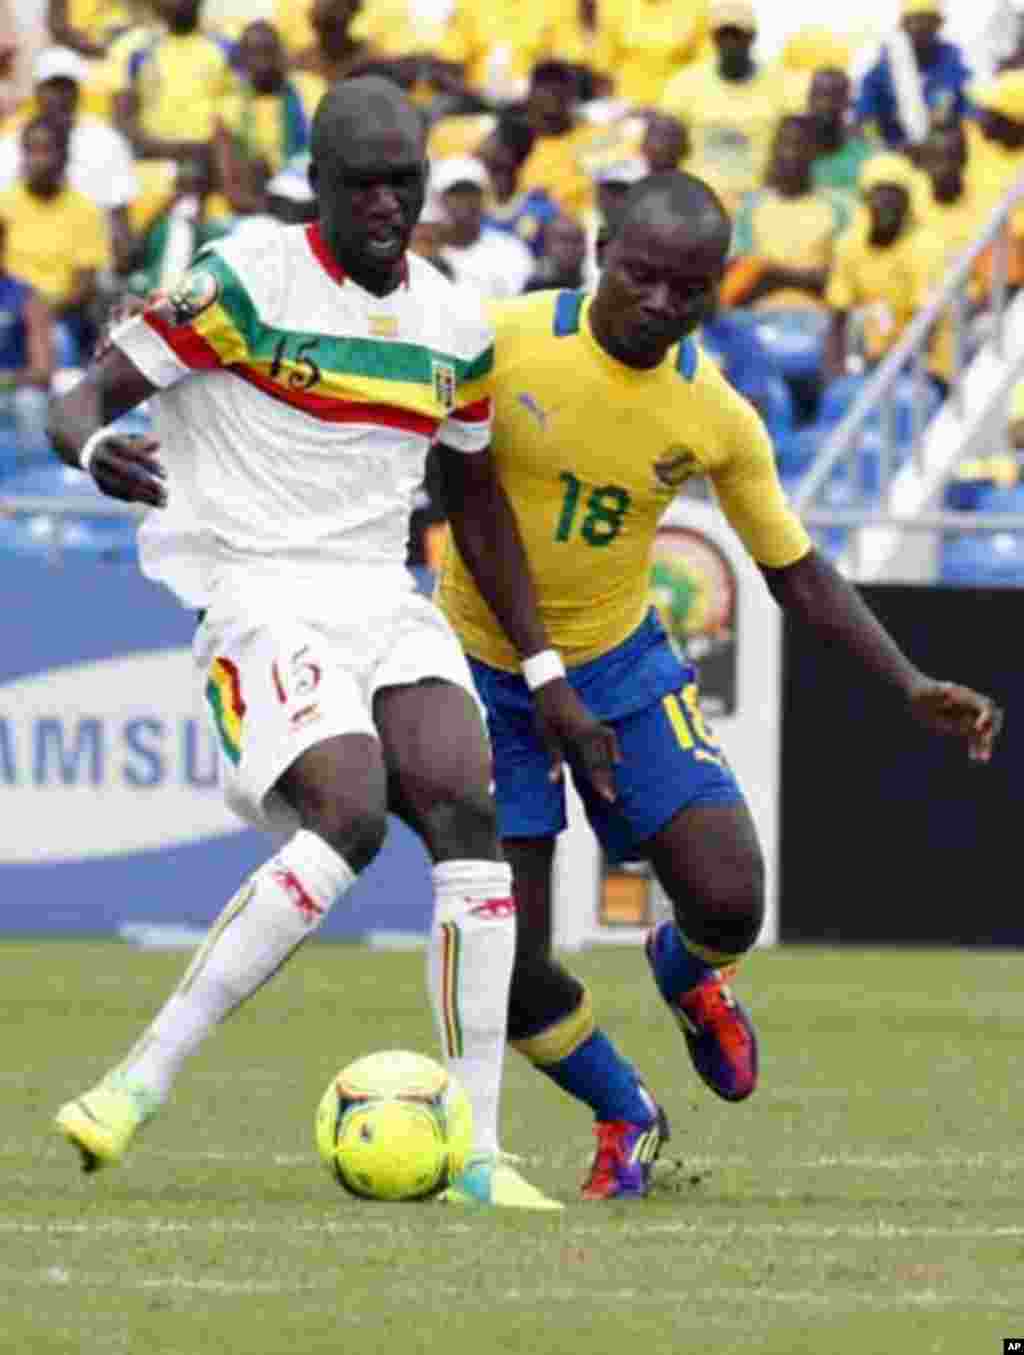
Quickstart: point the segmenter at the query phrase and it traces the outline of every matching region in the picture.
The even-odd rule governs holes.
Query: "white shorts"
[[[286,614],[272,590],[263,608],[251,594],[243,600],[229,597],[211,605],[195,636],[193,654],[219,744],[226,801],[244,820],[261,829],[290,832],[299,826],[295,813],[274,789],[279,778],[304,751],[328,738],[362,732],[377,737],[371,710],[377,690],[438,677],[466,689],[473,697],[485,729],[486,722],[464,653],[445,617],[431,601],[415,592],[392,594],[387,607],[351,605],[352,595],[334,606],[329,620],[294,595]]]

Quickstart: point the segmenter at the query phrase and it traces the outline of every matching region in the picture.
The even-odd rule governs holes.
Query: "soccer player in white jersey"
[[[487,739],[464,655],[440,611],[415,593],[402,564],[409,509],[430,441],[437,440],[454,492],[452,526],[484,594],[522,654],[556,766],[563,748],[598,768],[608,762],[607,736],[551,665],[515,520],[495,480],[489,450],[492,334],[479,309],[406,247],[423,201],[426,167],[422,123],[412,106],[386,80],[367,78],[334,85],[313,121],[311,177],[319,199],[319,220],[310,226],[269,224],[202,251],[173,295],[125,323],[79,385],[55,405],[51,434],[64,461],[86,468],[107,495],[154,506],[139,534],[143,568],[204,614],[193,646],[197,669],[221,742],[228,800],[249,822],[291,833],[284,846],[245,882],[214,924],[183,980],[126,1058],[95,1087],[61,1107],[56,1126],[80,1151],[87,1171],[118,1161],[137,1131],[163,1104],[184,1061],[208,1033],[280,969],[382,847],[389,806],[420,833],[432,857],[436,903],[429,953],[429,988],[448,1065],[466,1087],[475,1115],[475,1155],[447,1197],[459,1202],[559,1209],[502,1160],[498,1139],[498,1104],[516,926],[510,872],[498,844]],[[130,438],[108,430],[112,419],[153,396],[156,438]]]

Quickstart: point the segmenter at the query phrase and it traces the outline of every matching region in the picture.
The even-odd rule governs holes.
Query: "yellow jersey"
[[[666,84],[659,101],[661,110],[678,118],[689,129],[692,152],[688,168],[726,194],[728,208],[735,210],[743,193],[755,190],[763,181],[777,124],[788,109],[789,96],[784,75],[779,69],[759,68],[750,78],[741,82],[722,79],[714,60],[686,66]]]
[[[448,28],[437,50],[440,58],[464,65],[466,84],[494,99],[511,99],[523,96],[531,68],[544,59],[562,55],[557,45],[569,22],[576,0],[457,0]]]
[[[239,141],[248,157],[264,159],[272,173],[276,173],[287,161],[307,147],[310,127],[318,104],[327,88],[326,82],[319,76],[308,72],[292,71],[287,80],[297,99],[299,107],[293,110],[287,92],[259,94],[244,86],[222,99],[217,110],[218,118]]]
[[[135,89],[139,99],[139,118],[142,128],[148,135],[162,140],[205,142],[213,135],[220,100],[236,89],[227,44],[205,33],[195,32],[187,34],[163,33],[147,45],[129,51],[120,77],[123,82],[118,89]]]
[[[867,356],[872,360],[879,360],[893,347],[942,276],[944,255],[942,242],[923,226],[912,227],[888,246],[878,247],[870,244],[865,219],[859,216],[837,242],[825,296],[827,306],[840,311],[862,310],[863,333]],[[933,339],[933,367],[944,375],[948,360],[941,332]],[[936,367],[935,353],[940,346],[943,350]]]
[[[746,196],[734,225],[732,252],[735,257],[751,256],[777,266],[785,266],[797,261],[800,267],[827,270],[831,264],[835,240],[849,223],[850,211],[841,196],[819,188],[796,196],[786,197],[769,187]],[[821,298],[807,291],[793,288],[776,290],[755,303],[754,309],[819,308],[823,303]]]
[[[52,198],[39,198],[20,183],[0,193],[0,218],[7,226],[5,262],[9,272],[29,283],[52,305],[59,307],[70,298],[78,271],[108,269],[113,263],[106,215],[91,199],[67,186]]]
[[[535,293],[493,306],[497,350],[491,385],[494,413],[493,453],[498,475],[516,515],[538,591],[540,610],[552,642],[570,666],[588,662],[615,648],[641,624],[647,612],[652,549],[659,521],[688,478],[702,474],[709,476],[725,514],[755,561],[778,568],[794,563],[810,550],[809,536],[787,502],[776,471],[772,445],[757,412],[726,381],[691,338],[672,348],[657,368],[639,371],[614,360],[596,341],[589,326],[589,299],[577,291]],[[519,658],[481,596],[453,542],[448,542],[437,598],[469,654],[499,669],[519,671]]]
[[[133,21],[133,6],[105,0],[67,0],[67,21],[72,28],[87,35],[94,42],[105,43],[115,34],[127,28]]]
[[[613,81],[616,96],[639,106],[655,105],[667,82],[684,66],[705,56],[709,50],[707,0],[601,0],[597,34],[589,60],[594,67]]]
[[[966,185],[960,198],[950,203],[929,199],[926,210],[922,214],[922,222],[943,244],[947,266],[951,266],[980,233],[988,215],[985,204]]]

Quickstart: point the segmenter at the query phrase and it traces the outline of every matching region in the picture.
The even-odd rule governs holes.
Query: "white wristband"
[[[537,653],[522,661],[521,670],[527,686],[531,692],[554,680],[565,677],[566,670],[560,654],[553,649],[547,649]]]
[[[101,442],[111,436],[110,429],[104,428],[96,431],[91,435],[80,450],[78,457],[79,468],[89,474],[92,460]]]

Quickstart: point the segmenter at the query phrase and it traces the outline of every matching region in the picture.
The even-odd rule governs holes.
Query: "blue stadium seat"
[[[69,554],[83,554],[119,563],[137,560],[137,546],[132,525],[121,520],[114,520],[101,527],[91,525],[96,521],[71,518],[60,519],[39,514],[0,518],[0,555],[7,553],[36,558],[58,557]]]
[[[863,506],[864,499],[857,486],[851,482],[848,475],[836,472],[823,487],[816,505],[826,509],[847,510]],[[821,550],[828,556],[833,559],[843,552],[848,542],[850,529],[844,526],[817,526],[810,529],[810,535]]]
[[[7,518],[0,533],[0,549],[32,554],[50,554],[59,545],[60,550],[99,553],[105,558],[132,558],[136,551],[136,520],[86,513],[63,517],[63,531],[57,519],[34,511]],[[52,460],[49,464],[24,468],[5,478],[0,485],[0,494],[12,496],[93,498],[99,503],[103,497],[88,475]]]
[[[833,380],[823,391],[817,419],[818,423],[831,428],[845,417],[867,383],[868,377],[861,375],[846,375]],[[914,382],[910,376],[899,376],[894,387],[894,431],[897,441],[903,445],[910,445],[914,425]],[[924,379],[919,394],[921,427],[926,426],[941,405],[942,399],[934,383]],[[867,426],[880,428],[883,422],[881,405],[868,416]]]
[[[785,380],[780,376],[772,375],[765,385],[758,403],[759,409],[771,437],[776,444],[790,436],[794,428],[794,409],[792,396]]]
[[[18,470],[22,464],[21,451],[15,427],[12,420],[7,419],[0,415],[0,482],[4,481]]]
[[[825,340],[830,324],[830,316],[827,311],[814,309],[798,309],[759,312],[754,323],[757,335],[768,349],[786,378],[793,379],[813,377],[822,370]]]
[[[68,326],[59,320],[53,327],[54,336],[55,364],[57,368],[78,368],[82,366],[82,355],[78,341]]]
[[[848,374],[833,379],[823,389],[816,422],[830,427],[840,422],[845,416],[867,383],[868,377],[861,374]]]
[[[1024,485],[1005,486],[994,484],[984,486],[979,498],[979,511],[990,513],[1002,513],[1024,515]]]
[[[787,482],[798,480],[812,464],[825,440],[825,435],[822,429],[812,426],[795,430],[787,437],[776,441],[776,460],[780,475]]]
[[[1020,465],[1015,452],[1005,451],[968,459],[960,463],[943,489],[943,505],[947,510],[968,512],[979,510],[988,491],[996,487],[1011,487],[1017,484],[1020,476]]]
[[[940,562],[940,575],[943,582],[967,586],[1024,586],[1024,533],[999,532],[995,533],[967,533],[947,537],[943,543]]]

